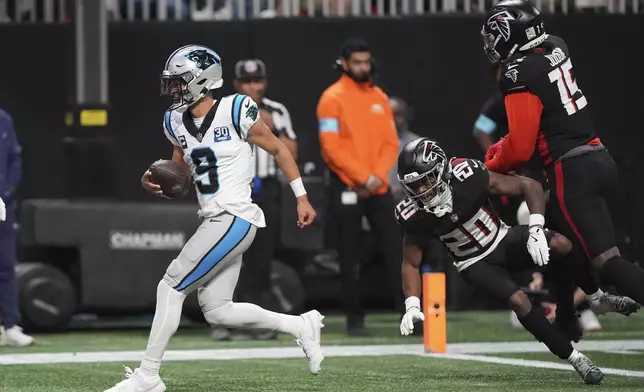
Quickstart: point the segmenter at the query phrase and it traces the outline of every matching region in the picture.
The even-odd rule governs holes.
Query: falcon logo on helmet
[[[498,31],[503,38],[506,42],[510,39],[511,32],[510,25],[509,21],[515,19],[509,12],[504,10],[493,15],[489,18],[487,23],[491,30]]]
[[[494,64],[506,62],[516,53],[528,50],[541,44],[547,37],[543,25],[543,19],[539,10],[527,1],[519,0],[503,0],[489,9],[481,31],[484,50],[490,61]]]
[[[436,160],[439,158],[435,150],[430,147],[435,143],[433,142],[428,140],[424,142],[423,158],[422,156],[422,158],[423,162],[428,163]]]
[[[398,179],[401,183],[407,196],[416,203],[418,207],[423,209],[440,217],[451,211],[452,197],[448,177],[445,173],[448,165],[446,154],[436,142],[428,138],[420,138],[407,143],[399,154],[398,165]]]

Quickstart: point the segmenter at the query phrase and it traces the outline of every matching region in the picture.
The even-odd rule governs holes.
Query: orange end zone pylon
[[[445,306],[446,296],[446,277],[444,273],[423,273],[422,278],[423,304],[423,311],[425,318],[423,336],[424,346],[425,352],[438,353],[446,353],[446,310]]]

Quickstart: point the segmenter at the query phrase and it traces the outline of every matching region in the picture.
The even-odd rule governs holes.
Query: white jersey
[[[245,220],[258,227],[265,227],[265,218],[262,210],[251,201],[251,185],[254,175],[254,162],[253,147],[246,141],[249,130],[259,119],[259,109],[255,102],[248,96],[237,94],[222,98],[216,102],[208,114],[197,124],[185,108],[166,112],[164,122],[164,133],[171,142],[182,149],[184,153],[183,159],[190,167],[200,207],[199,216],[203,218],[214,216],[226,211]]]

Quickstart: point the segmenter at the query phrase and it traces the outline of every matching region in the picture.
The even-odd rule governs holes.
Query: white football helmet
[[[173,105],[168,109],[172,110],[192,105],[202,98],[211,90],[220,88],[223,84],[221,57],[210,48],[199,45],[188,45],[175,50],[166,61],[164,70],[161,75],[161,95],[169,95],[173,97]]]

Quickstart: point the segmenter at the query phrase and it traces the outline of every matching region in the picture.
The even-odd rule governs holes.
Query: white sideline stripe
[[[282,348],[273,348],[194,350],[168,350],[164,355],[163,361],[222,360],[261,359],[272,359],[305,358],[301,349],[296,347]],[[144,352],[138,351],[116,351],[114,352],[92,352],[33,354],[14,354],[0,355],[0,365],[20,364],[82,363],[99,362],[134,362],[141,361]],[[420,345],[400,345],[384,346],[374,345],[372,346],[333,346],[323,347],[324,355],[330,357],[374,356],[407,355],[420,355],[424,348]]]
[[[643,353],[638,351],[622,350],[607,350],[602,352],[610,354],[627,355],[643,355]]]
[[[139,362],[143,356],[143,351],[108,351],[106,352],[87,352],[8,354],[0,355],[0,365],[33,364],[76,363]],[[302,351],[296,347],[277,347],[275,348],[212,349],[208,350],[168,350],[164,356],[164,361],[221,360],[266,359],[304,358]],[[425,355],[423,345],[417,344],[407,344],[409,345],[323,346],[324,355],[331,357],[374,356],[405,355]],[[544,352],[549,351],[541,342],[530,342],[469,343],[449,344],[445,355]],[[614,340],[612,341],[586,341],[575,346],[583,351],[635,350],[644,348],[644,340]]]
[[[565,370],[574,371],[574,368],[570,365],[562,363],[533,360],[527,360],[515,358],[508,358],[488,356],[478,355],[456,354],[425,354],[424,356],[429,357],[482,362],[487,363],[507,365],[546,369]],[[619,369],[607,368],[601,367],[602,372],[606,375],[616,375],[620,376],[644,378],[644,371],[635,371]]]

